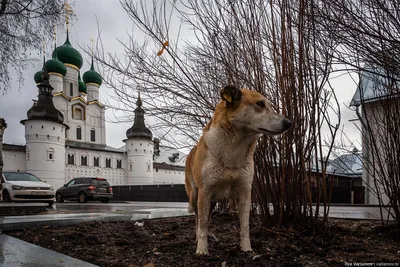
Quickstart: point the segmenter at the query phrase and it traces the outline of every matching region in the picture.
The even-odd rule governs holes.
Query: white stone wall
[[[126,184],[125,157],[123,153],[118,153],[108,152],[89,150],[74,148],[67,148],[65,157],[66,171],[64,183],[65,183],[74,178],[79,177],[97,177],[106,178],[111,185],[122,185]],[[68,164],[68,154],[74,155],[74,164]],[[87,157],[87,166],[83,166],[81,160],[81,156]],[[99,157],[99,166],[94,166],[94,157]],[[111,167],[106,167],[106,159],[111,159]],[[117,160],[121,160],[122,168],[117,168]]]
[[[65,76],[64,77],[63,86],[63,90],[64,94],[70,97],[78,96],[79,92],[78,79],[78,70],[68,66],[66,66],[67,72]],[[72,84],[73,88],[73,95],[71,95],[70,90],[70,84]]]
[[[99,87],[94,84],[86,84],[87,88],[87,101],[99,100]]]
[[[154,184],[184,184],[185,182],[185,173],[184,171],[174,170],[167,170],[158,168],[155,168],[153,174],[154,174],[153,181]]]
[[[64,136],[65,132],[65,125],[54,122],[37,120],[27,120],[25,124],[26,152],[26,171],[32,173],[56,188],[60,187],[64,184],[65,170],[65,140]]]
[[[127,159],[126,163],[127,181],[127,185],[136,185],[153,184],[153,143],[151,140],[139,138],[130,139],[126,140],[126,147]]]
[[[63,92],[63,87],[64,81],[63,83],[63,78],[60,74],[54,73],[49,73],[49,81],[50,85],[54,88],[53,93]]]
[[[25,172],[26,170],[26,156],[25,152],[21,151],[8,151],[4,150],[3,153],[3,158],[4,166],[3,171],[16,171]]]

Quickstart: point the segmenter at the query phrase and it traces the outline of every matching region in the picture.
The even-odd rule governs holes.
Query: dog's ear
[[[230,107],[232,107],[236,105],[240,101],[242,94],[242,92],[236,86],[232,85],[226,85],[220,92],[221,98],[225,101],[227,106]]]

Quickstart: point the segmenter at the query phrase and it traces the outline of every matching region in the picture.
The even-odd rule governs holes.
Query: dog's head
[[[228,120],[234,126],[241,129],[252,132],[263,133],[271,136],[281,134],[290,128],[292,122],[274,110],[270,101],[257,92],[243,89],[241,90],[234,86],[228,85],[223,88],[220,92],[221,97],[224,101]]]

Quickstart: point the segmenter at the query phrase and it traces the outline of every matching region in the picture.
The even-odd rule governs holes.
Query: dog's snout
[[[293,122],[287,119],[286,118],[283,122],[283,126],[285,130],[289,129],[291,127],[292,123]]]

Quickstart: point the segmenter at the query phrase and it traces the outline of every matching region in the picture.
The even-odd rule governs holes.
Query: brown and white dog
[[[197,254],[208,254],[208,229],[209,215],[211,211],[211,202],[234,196],[237,200],[240,224],[240,247],[242,251],[251,251],[249,232],[249,217],[251,202],[251,189],[254,171],[254,161],[253,156],[259,134],[276,135],[281,134],[291,127],[292,122],[274,111],[269,101],[258,92],[242,89],[229,85],[223,88],[220,92],[222,99],[217,106],[213,117],[203,131],[203,134],[198,143],[190,152],[186,161],[185,186],[189,201],[188,211],[195,213],[196,225]]]

